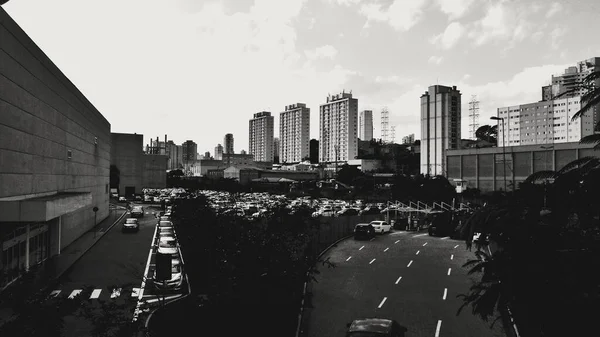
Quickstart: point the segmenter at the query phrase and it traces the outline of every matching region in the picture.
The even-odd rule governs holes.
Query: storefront
[[[0,240],[2,249],[0,253],[0,272],[2,276],[0,278],[0,289],[11,283],[16,279],[24,272],[40,264],[50,256],[50,227],[48,223],[34,223],[23,225],[24,224],[13,225],[14,229],[8,233],[5,233]]]

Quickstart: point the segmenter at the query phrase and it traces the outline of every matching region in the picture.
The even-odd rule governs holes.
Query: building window
[[[72,159],[72,152],[71,150],[67,150],[67,159]]]

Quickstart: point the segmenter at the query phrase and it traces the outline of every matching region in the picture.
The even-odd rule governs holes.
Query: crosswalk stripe
[[[139,296],[140,288],[133,288],[132,295],[130,296],[134,297],[138,297]]]
[[[121,290],[121,288],[116,288],[112,290],[111,298],[115,298],[119,296],[120,296]]]
[[[94,289],[90,297],[90,299],[97,299],[99,297],[102,290],[100,289]]]
[[[57,297],[61,292],[61,290],[53,290],[50,295],[50,297]]]
[[[79,289],[77,289],[72,291],[68,298],[71,299],[72,299],[78,295],[83,291]]]

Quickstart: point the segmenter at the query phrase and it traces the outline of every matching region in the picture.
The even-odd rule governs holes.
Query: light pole
[[[504,128],[505,119],[494,116],[493,116],[489,118],[492,120],[501,121],[502,121],[502,136],[503,136],[502,140],[503,160],[503,174],[504,186],[504,190],[505,194],[507,192],[506,173],[506,161],[505,142],[504,140],[506,135],[505,134],[505,126]]]
[[[339,149],[339,145],[335,144],[337,145],[334,145],[335,155],[335,179],[337,179],[338,171],[338,164],[339,154],[338,156]]]

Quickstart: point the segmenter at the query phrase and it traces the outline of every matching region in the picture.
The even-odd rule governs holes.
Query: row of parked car
[[[171,256],[171,278],[167,280],[158,280],[155,271],[153,278],[153,283],[156,288],[165,291],[176,291],[180,290],[183,284],[183,266],[178,242],[172,220],[171,206],[168,206],[163,214],[159,213],[157,227],[157,235],[155,245],[157,254],[167,255]]]

